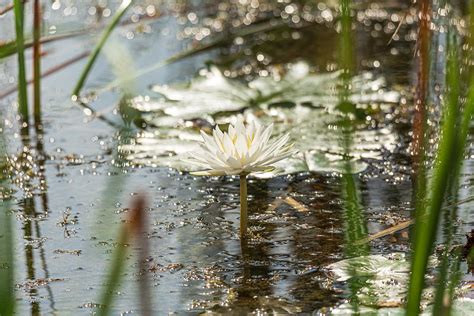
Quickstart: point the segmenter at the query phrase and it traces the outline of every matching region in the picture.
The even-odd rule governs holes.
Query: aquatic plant
[[[1,199],[0,202],[0,315],[5,316],[14,315],[15,301],[14,290],[15,286],[14,281],[14,247],[12,215],[9,212],[10,201]],[[0,181],[0,185],[3,189],[6,181],[2,179]]]
[[[114,29],[118,24],[121,18],[125,13],[132,2],[131,0],[124,0],[119,7],[116,13],[108,27],[104,31],[98,43],[95,47],[90,56],[85,67],[82,72],[78,81],[72,93],[73,97],[75,96],[77,98],[87,78],[90,71],[98,56],[110,35]]]
[[[11,203],[8,191],[9,191],[9,185],[8,180],[3,171],[6,164],[6,139],[3,130],[0,133],[0,164],[2,171],[0,174],[0,254],[0,315],[5,316],[13,315],[15,311],[15,287],[14,276],[15,272],[14,251],[14,237],[12,216],[10,212]]]
[[[432,177],[427,183],[425,196],[417,194],[417,198],[425,198],[425,206],[417,202],[413,246],[412,271],[407,299],[407,315],[415,315],[419,314],[423,288],[425,284],[425,275],[427,271],[428,259],[435,245],[437,232],[440,223],[443,206],[451,199],[456,200],[459,192],[459,176],[464,156],[469,125],[472,119],[473,111],[472,89],[469,93],[466,104],[463,108],[460,101],[461,89],[458,43],[455,28],[450,24],[448,35],[446,66],[446,84],[445,97],[442,106],[441,135],[437,149],[436,158],[432,173]],[[451,250],[452,242],[452,236],[455,230],[456,208],[446,210],[444,226],[447,233],[444,247],[446,247],[438,273],[438,284],[435,297],[434,306],[435,314],[450,314],[451,305],[459,278],[458,269],[459,271],[460,249]]]
[[[259,121],[264,125],[274,124],[273,133],[278,136],[290,132],[290,140],[298,149],[299,153],[282,162],[276,162],[274,171],[255,174],[259,178],[268,178],[298,172],[346,172],[346,158],[351,160],[351,172],[356,173],[366,170],[368,160],[382,160],[384,151],[393,152],[398,145],[398,139],[392,125],[381,123],[375,128],[367,129],[365,120],[366,114],[388,113],[400,99],[400,93],[387,89],[385,79],[365,72],[350,78],[348,84],[351,88],[347,96],[348,102],[355,105],[354,112],[346,115],[358,114],[351,134],[352,142],[350,153],[346,154],[344,147],[337,133],[327,133],[327,127],[337,124],[345,114],[340,109],[340,97],[331,92],[336,90],[340,84],[341,72],[321,73],[314,73],[307,63],[299,62],[288,65],[288,70],[281,78],[261,77],[244,84],[239,80],[228,78],[215,66],[211,66],[209,70],[200,70],[200,75],[187,84],[178,83],[167,86],[154,86],[153,90],[160,93],[161,98],[136,97],[130,100],[130,106],[142,113],[141,117],[149,127],[146,131],[141,132],[132,144],[121,144],[119,150],[130,160],[138,164],[166,166],[184,171],[197,171],[197,167],[186,162],[188,152],[193,151],[201,137],[197,130],[182,122],[192,122],[198,119],[205,126],[226,123],[239,113],[243,113],[246,118]],[[366,107],[370,103],[378,104],[375,109]]]
[[[34,84],[33,82],[34,97],[33,104],[35,124],[37,127],[40,123],[41,117],[41,82],[40,84],[41,76],[41,52],[40,47],[41,25],[41,15],[40,2],[39,0],[35,0],[33,6],[34,13],[33,30],[33,76]]]
[[[14,3],[15,25],[16,33],[16,42],[18,62],[18,89],[19,107],[19,111],[23,121],[28,121],[28,111],[27,90],[27,86],[25,66],[24,43],[24,6],[23,1],[19,0],[15,0]]]
[[[273,129],[273,124],[265,127],[254,121],[251,122],[245,126],[243,116],[238,116],[235,122],[229,124],[228,132],[222,132],[218,125],[213,131],[212,137],[201,130],[201,134],[203,139],[202,150],[196,153],[191,154],[191,162],[204,169],[203,171],[191,172],[195,175],[206,176],[240,175],[240,201],[241,205],[240,232],[241,238],[245,237],[247,229],[247,185],[246,178],[248,174],[255,172],[263,172],[272,169],[272,164],[293,155],[295,152],[292,148],[292,144],[288,144],[289,134],[287,134],[282,137],[270,141],[270,137]]]
[[[115,250],[111,264],[108,270],[108,275],[106,284],[101,294],[100,303],[100,309],[98,309],[98,315],[106,316],[110,314],[114,294],[121,283],[122,273],[125,267],[128,244],[135,238],[136,243],[141,247],[140,262],[139,266],[142,267],[148,252],[147,240],[144,236],[146,231],[146,215],[145,210],[146,204],[146,200],[143,195],[139,195],[132,201],[132,205],[128,219],[126,223],[122,225],[117,240],[117,247]],[[151,302],[147,290],[149,285],[144,277],[140,277],[140,300],[142,304],[142,315],[148,315],[151,310]]]

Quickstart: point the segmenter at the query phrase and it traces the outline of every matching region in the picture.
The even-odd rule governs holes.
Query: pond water
[[[14,226],[18,315],[90,315],[95,309],[106,279],[120,226],[129,212],[130,200],[139,193],[146,194],[149,249],[145,270],[139,271],[137,260],[139,245],[130,244],[123,281],[113,305],[114,314],[141,314],[138,278],[143,273],[149,281],[154,314],[176,313],[255,314],[322,313],[347,301],[351,295],[348,282],[334,278],[328,266],[351,256],[360,246],[345,243],[352,230],[367,229],[369,236],[410,219],[412,192],[411,119],[417,68],[416,58],[417,14],[410,1],[358,1],[354,6],[354,72],[352,97],[364,113],[355,129],[350,153],[344,152],[336,123],[337,83],[334,78],[338,65],[340,37],[335,1],[274,1],[258,0],[222,1],[135,1],[108,42],[88,78],[80,103],[71,100],[71,93],[87,60],[80,57],[92,48],[102,27],[110,21],[118,1],[57,1],[44,3],[44,35],[86,30],[79,34],[44,44],[42,65],[44,72],[73,59],[77,60],[42,79],[43,129],[30,128],[29,135],[19,133],[15,93],[5,93],[16,86],[17,66],[15,56],[0,60],[0,103],[8,154],[7,168],[12,188],[2,188],[2,197],[11,197]],[[242,245],[238,235],[239,211],[239,181],[237,177],[202,178],[177,170],[195,141],[198,128],[224,122],[237,113],[275,122],[276,134],[289,130],[300,154],[281,164],[278,172],[249,179],[250,240]],[[474,178],[474,161],[470,151],[462,172],[457,243],[464,243],[466,233],[474,228],[471,182]],[[409,254],[409,229],[371,240],[365,254],[378,255]],[[358,218],[347,216],[347,179],[341,175],[341,156],[351,155],[356,173],[349,177],[358,188]],[[0,42],[14,38],[12,14],[0,15]],[[123,127],[124,108],[143,112],[144,130],[141,123]],[[402,302],[380,298],[374,307],[399,307]],[[461,266],[465,285],[473,280],[465,261]],[[178,102],[163,101],[163,95],[172,98],[172,92],[179,93]],[[432,40],[442,44],[445,37],[435,32]],[[27,30],[32,14],[27,5]],[[184,51],[192,51],[188,56],[172,57]],[[27,49],[27,67],[31,62],[31,51]],[[9,3],[0,0],[0,8]],[[444,55],[436,55],[440,64]]]

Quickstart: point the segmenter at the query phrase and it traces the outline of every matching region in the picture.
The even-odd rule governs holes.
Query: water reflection
[[[38,119],[34,131],[35,133],[34,144],[30,142],[34,139],[30,135],[30,130],[28,126],[21,128],[23,150],[18,158],[13,161],[14,167],[14,174],[18,175],[19,186],[24,188],[25,192],[23,198],[20,203],[23,222],[23,238],[25,242],[24,248],[27,279],[23,286],[29,297],[32,315],[41,315],[41,308],[39,298],[39,289],[43,284],[46,289],[47,296],[51,310],[56,310],[54,298],[52,290],[49,284],[51,280],[46,256],[44,246],[46,239],[42,236],[41,231],[40,223],[49,218],[48,195],[48,188],[45,173],[45,164],[47,160],[43,142],[44,135],[41,123],[41,118]],[[43,273],[43,277],[39,277],[37,269],[38,265],[35,260],[39,258],[39,265]],[[36,209],[38,201],[40,206],[40,210]],[[38,251],[38,258],[34,255]]]

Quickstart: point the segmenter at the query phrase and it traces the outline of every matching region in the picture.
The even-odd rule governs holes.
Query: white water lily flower
[[[268,171],[273,169],[272,164],[293,155],[296,152],[291,150],[293,144],[287,144],[289,139],[289,133],[277,139],[270,140],[273,128],[273,123],[266,127],[254,121],[245,126],[243,116],[239,115],[234,123],[229,124],[228,132],[222,132],[218,125],[213,131],[212,137],[201,130],[203,140],[202,151],[191,154],[192,158],[190,162],[203,168],[203,171],[193,172],[194,175],[207,175],[211,176],[228,175],[245,175],[250,173]]]

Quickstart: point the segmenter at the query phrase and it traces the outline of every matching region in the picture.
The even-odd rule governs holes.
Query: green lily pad
[[[147,165],[172,167],[184,171],[195,171],[194,166],[185,163],[189,152],[197,149],[198,144],[194,140],[200,140],[199,129],[193,127],[192,122],[197,119],[208,122],[209,126],[228,123],[235,114],[243,113],[245,117],[259,120],[263,124],[274,123],[274,136],[289,132],[295,147],[299,152],[291,158],[276,164],[272,172],[256,175],[260,177],[271,177],[284,174],[306,171],[319,172],[345,172],[348,160],[352,165],[352,172],[362,172],[371,160],[381,159],[384,151],[394,151],[398,142],[396,134],[387,123],[377,122],[377,128],[369,127],[370,122],[365,122],[365,116],[381,113],[380,117],[399,102],[400,96],[398,92],[386,90],[384,78],[374,78],[372,74],[366,72],[351,79],[352,90],[349,98],[350,110],[356,114],[349,148],[345,148],[345,144],[340,123],[348,114],[340,105],[338,90],[340,86],[340,73],[311,73],[306,63],[298,63],[289,66],[286,74],[280,78],[272,77],[261,77],[246,84],[239,80],[226,78],[216,67],[201,71],[199,76],[188,83],[168,86],[154,86],[153,90],[161,95],[161,98],[137,97],[130,102],[131,106],[142,112],[142,117],[150,127],[146,133],[138,133],[132,145],[121,146],[120,150],[133,162]]]
[[[403,308],[408,288],[410,269],[410,262],[406,258],[405,253],[390,253],[392,254],[361,256],[342,260],[325,267],[330,280],[335,283],[340,282],[347,284],[351,282],[360,282],[361,279],[366,281],[362,286],[358,287],[357,292],[352,294],[356,296],[359,303],[359,313],[373,313],[383,315],[403,313]],[[430,305],[434,296],[434,287],[430,286],[434,278],[427,275],[428,283],[428,287],[424,290],[422,300],[422,306],[425,313],[429,315]],[[468,291],[467,287],[460,287],[456,289],[457,300],[455,300],[454,309],[461,313],[470,310],[474,307],[473,301],[470,299],[470,307],[459,303],[467,300],[461,296]],[[349,303],[344,303],[331,310],[331,314],[341,315],[352,314],[354,307]],[[436,257],[431,257],[429,264],[430,268],[435,268],[439,263]]]

